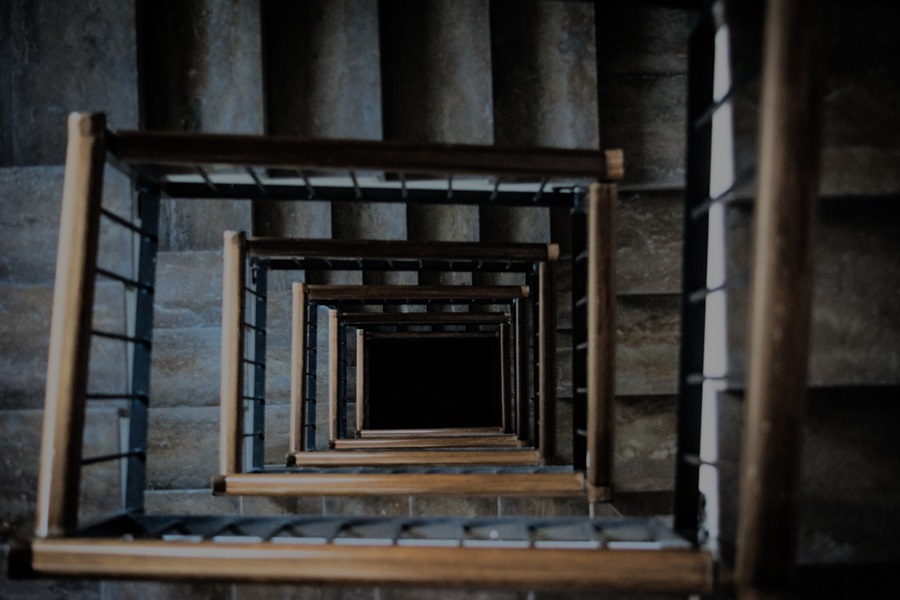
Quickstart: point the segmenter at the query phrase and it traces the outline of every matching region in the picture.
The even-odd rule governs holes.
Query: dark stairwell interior
[[[686,152],[688,35],[701,2],[653,2],[616,6],[577,2],[428,1],[423,3],[318,1],[295,4],[197,1],[76,4],[15,0],[0,6],[0,56],[4,83],[0,98],[0,188],[5,208],[0,297],[5,319],[0,421],[4,484],[0,490],[0,544],[32,535],[65,136],[64,114],[72,110],[104,110],[111,128],[298,135],[307,137],[625,149],[626,175],[619,188],[615,471],[614,501],[590,503],[585,497],[212,496],[208,480],[217,460],[222,230],[306,238],[558,243],[565,259],[571,254],[567,211],[556,208],[416,206],[394,203],[163,200],[161,206],[146,502],[149,512],[256,515],[534,517],[671,516],[675,476]],[[898,556],[896,401],[899,380],[897,159],[895,6],[834,1],[826,5],[824,120],[819,220],[814,230],[815,286],[799,509],[797,562],[816,573],[806,597],[828,592],[866,598],[868,580],[834,580],[849,565],[875,575]],[[729,28],[734,92],[721,103],[733,109],[735,187],[722,202],[728,289],[711,291],[726,304],[727,372],[707,407],[716,406],[718,454],[690,457],[705,472],[716,472],[718,499],[706,492],[706,526],[728,563],[736,542],[739,448],[745,398],[745,341],[760,85],[762,4],[715,3]],[[0,597],[39,598],[58,593],[73,597],[290,598],[305,594],[363,598],[456,597],[460,592],[428,586],[304,587],[271,583],[177,583],[102,580],[12,581],[0,578]],[[288,436],[291,277],[272,273],[268,360],[280,374],[267,380],[266,463],[282,464]],[[557,341],[560,455],[571,464],[572,413],[570,279],[565,260],[560,262]],[[504,283],[505,275],[323,270],[304,274],[308,283]],[[85,457],[117,453],[123,436],[122,404],[102,399],[91,404],[85,429]],[[120,469],[99,464],[85,466],[81,506],[86,520],[118,508]],[[109,389],[124,389],[130,379],[122,344],[107,339],[92,346],[92,380]],[[95,320],[105,324],[125,322],[127,296],[105,281],[96,287]],[[123,215],[133,212],[128,181],[108,169],[107,201]],[[132,267],[132,242],[115,234],[104,238],[104,250],[126,271]],[[477,590],[485,598],[522,597],[527,591]],[[562,592],[538,590],[528,597],[558,597]],[[327,423],[326,402],[319,402],[319,423]],[[318,333],[328,331],[324,309]],[[424,24],[403,28],[413,16]]]

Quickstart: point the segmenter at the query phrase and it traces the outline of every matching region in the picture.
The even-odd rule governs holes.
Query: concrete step
[[[184,131],[215,133],[263,133],[263,115],[261,24],[258,4],[247,0],[232,2],[226,7],[210,0],[192,0],[188,2],[153,2],[143,11],[140,35],[147,60],[141,65],[143,118],[143,126],[151,130]],[[251,205],[245,201],[163,200],[160,214],[160,250],[207,250],[221,248],[221,233],[226,229],[251,230]]]
[[[187,2],[154,2],[142,12],[141,41],[147,60],[141,67],[144,96],[144,126],[151,130],[188,131],[227,133],[263,133],[262,55],[260,11],[259,4],[248,0],[239,0],[223,7],[212,0],[191,0]]]
[[[379,17],[380,21],[384,139],[477,144],[491,144],[493,140],[490,53],[489,9],[487,0],[471,0],[467,2],[453,2],[446,0],[430,0],[414,3],[393,1],[380,3]],[[414,240],[478,241],[478,210],[468,206],[407,206],[407,238]],[[466,283],[472,280],[464,274],[422,274],[420,283]]]
[[[824,76],[821,155],[819,190],[821,195],[887,195],[900,193],[900,176],[896,167],[900,158],[900,118],[891,107],[896,105],[900,93],[891,83],[900,73],[898,66],[890,57],[896,54],[900,45],[890,26],[900,15],[900,8],[887,3],[870,11],[855,11],[850,7],[836,3],[828,8],[823,56]],[[736,173],[753,167],[758,135],[760,86],[758,76],[761,61],[762,13],[761,6],[729,6],[734,22],[741,25],[731,27],[734,81],[748,80],[748,84],[735,94],[734,106]],[[747,185],[743,195],[752,198],[753,186]]]
[[[820,386],[900,383],[900,299],[896,284],[900,275],[900,223],[894,202],[867,201],[861,198],[847,203],[820,202],[819,220],[814,229],[813,254],[815,263],[808,380],[811,385]],[[748,315],[749,287],[745,284],[727,293],[728,372],[736,384],[741,385],[746,371],[746,326]],[[752,217],[749,207],[729,208],[726,220],[727,261],[729,278],[748,274],[752,240]]]
[[[43,422],[43,410],[4,410],[0,419],[0,466],[4,474],[4,483],[0,488],[0,504],[3,508],[3,517],[0,521],[0,544],[15,539],[25,539],[33,535],[39,460]],[[119,508],[121,473],[117,461],[96,464],[82,469],[81,502],[80,516],[88,521],[107,516]],[[92,407],[87,410],[84,434],[84,457],[93,457],[120,452],[119,443],[120,414],[118,408]]]
[[[43,5],[23,0],[13,0],[0,6],[0,18],[5,24],[0,44],[0,59],[4,66],[4,90],[0,97],[0,165],[63,165],[66,145],[66,118],[69,111],[106,111],[108,127],[135,129],[138,124],[137,46],[135,37],[136,5],[121,6],[113,0],[99,0],[90,11],[79,5],[61,5],[49,10]],[[40,77],[33,76],[36,69],[42,73]]]
[[[494,98],[494,143],[532,146],[573,148],[595,148],[599,147],[593,6],[589,4],[575,3],[537,2],[523,3],[507,0],[493,0],[490,9],[491,35],[491,52]]]
[[[16,350],[4,352],[0,358],[0,409],[35,409],[43,407],[47,369],[53,289],[51,285],[22,285],[0,284],[0,311],[7,317],[0,321],[0,332],[6,348]],[[127,391],[126,366],[126,343],[114,340],[94,338],[90,351],[89,376],[89,393],[121,393]],[[121,285],[107,283],[96,285],[93,318],[93,328],[114,333],[125,333],[125,300]]]
[[[592,6],[582,4],[539,2],[525,4],[512,2],[491,2],[491,48],[494,103],[494,135],[496,144],[526,146],[577,148],[598,148],[595,51]],[[553,212],[545,208],[512,208],[481,206],[480,210],[481,240],[501,242],[558,242],[567,251],[567,231],[558,237],[552,228]],[[562,211],[556,216],[563,224],[568,216]]]
[[[631,3],[604,7],[604,14],[598,17],[598,63],[600,126],[603,148],[623,148],[625,159],[625,177],[622,184],[647,184],[657,186],[682,186],[684,181],[685,148],[686,66],[688,20],[685,11]]]
[[[896,508],[900,495],[893,482],[900,463],[895,424],[900,416],[900,405],[896,402],[900,387],[888,386],[809,387],[804,413],[802,466],[798,500],[798,561],[802,564],[841,563],[891,563],[900,548],[896,533],[900,524]],[[724,392],[718,395],[717,405],[720,417],[718,469],[720,484],[726,490],[737,489],[741,450],[739,433],[743,422],[744,400],[740,392]],[[736,530],[737,494],[721,498],[721,538],[727,544],[733,544]]]
[[[671,191],[619,192],[616,239],[617,245],[616,270],[616,292],[622,295],[660,294],[681,294],[681,287],[684,193],[678,190]]]
[[[318,1],[265,6],[264,24],[266,44],[267,126],[269,133],[305,136],[319,138],[382,139],[382,128],[378,17],[377,2]],[[406,235],[405,207],[398,204],[309,203],[293,206],[289,203],[267,203],[257,202],[257,234],[344,239],[404,239]],[[306,280],[321,283],[360,283],[364,281],[359,274],[309,273]],[[393,281],[395,275],[366,274],[365,282]]]
[[[678,364],[680,331],[680,297],[676,295],[648,295],[644,296],[619,296],[617,300],[616,393],[622,395],[671,394],[677,391]]]
[[[64,171],[63,166],[0,168],[0,202],[4,207],[0,220],[0,281],[7,283],[36,284],[52,284],[55,279]],[[104,268],[125,275],[130,274],[132,236],[123,228],[101,217],[98,262]],[[130,218],[132,209],[130,182],[113,168],[107,168],[104,172],[103,207],[121,216]]]

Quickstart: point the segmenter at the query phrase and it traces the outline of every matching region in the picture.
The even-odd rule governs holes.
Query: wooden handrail
[[[499,338],[500,340],[500,360],[501,382],[501,419],[503,430],[508,433],[515,431],[515,423],[513,418],[511,372],[512,365],[511,356],[510,326],[505,323],[500,326]]]
[[[538,374],[539,406],[539,448],[542,458],[546,459],[556,454],[556,326],[554,272],[552,263],[539,263],[539,276]]]
[[[257,237],[248,239],[248,249],[251,255],[268,257],[337,258],[357,258],[393,260],[485,261],[527,263],[559,260],[559,247],[556,243],[544,244],[493,244],[478,242],[383,240],[348,240]]]
[[[472,448],[503,447],[520,447],[524,444],[513,435],[504,434],[493,436],[466,436],[424,437],[362,438],[338,439],[335,443],[335,449],[340,450],[365,449],[373,450],[411,448]]]
[[[30,547],[32,571],[37,576],[59,575],[104,578],[150,579],[197,581],[252,581],[356,585],[413,585],[462,588],[493,588],[527,590],[598,590],[666,593],[686,595],[711,593],[714,585],[714,562],[709,551],[692,549],[628,550],[597,549],[437,547],[252,543],[201,541],[75,539],[35,540]]]
[[[812,288],[812,234],[818,185],[822,69],[818,68],[821,58],[823,7],[813,0],[787,0],[767,3],[757,176],[757,197],[754,214],[754,244],[748,330],[748,359],[735,572],[741,598],[775,597],[788,592],[793,580],[798,530],[796,507],[800,484],[804,408],[806,394]]]
[[[87,390],[95,275],[105,156],[105,117],[101,114],[72,113],[68,119],[68,138],[51,321],[39,476],[37,493],[35,535],[40,538],[65,534],[77,529],[79,499],[80,471]]]
[[[339,347],[340,343],[339,334],[339,311],[333,309],[328,311],[328,318],[329,328],[328,339],[329,343],[328,356],[329,390],[329,445],[332,449],[339,433],[339,405],[340,401],[339,392]]]
[[[528,473],[465,473],[355,473],[351,475],[335,473],[242,473],[216,478],[213,483],[214,494],[221,495],[356,496],[385,495],[432,495],[578,497],[584,495],[584,479],[582,473],[568,472]]]
[[[357,329],[356,338],[356,407],[356,431],[358,432],[365,428],[365,407],[366,385],[366,368],[365,364],[366,344],[366,332],[362,329]]]
[[[529,432],[529,419],[528,398],[529,394],[528,367],[528,319],[529,301],[522,299],[517,299],[514,303],[516,361],[516,431],[520,440],[528,440]]]
[[[244,348],[244,290],[246,283],[246,238],[243,232],[226,231],[224,236],[221,350],[221,384],[219,456],[219,470],[222,475],[243,471],[242,459],[244,440],[243,436]]]
[[[288,455],[288,466],[324,467],[333,466],[384,466],[417,465],[541,465],[541,459],[537,452],[523,448],[510,449],[466,450],[400,450],[366,451],[336,450],[294,453]]]
[[[587,303],[587,453],[587,482],[593,489],[596,500],[608,499],[612,484],[613,431],[614,423],[613,414],[615,387],[615,352],[616,338],[615,315],[616,310],[615,275],[616,187],[612,184],[593,184],[590,188],[587,221],[588,254]]]
[[[427,428],[405,429],[363,429],[358,432],[360,437],[378,438],[411,436],[418,437],[474,436],[481,435],[493,436],[503,433],[502,428],[498,427],[454,427],[452,428]]]
[[[298,169],[381,170],[405,173],[424,173],[475,174],[538,178],[563,178],[622,179],[622,150],[601,151],[548,148],[515,148],[499,146],[403,142],[391,141],[312,139],[278,136],[132,131],[118,131],[110,135],[110,151],[122,164],[183,165],[191,166],[214,165],[262,166]]]

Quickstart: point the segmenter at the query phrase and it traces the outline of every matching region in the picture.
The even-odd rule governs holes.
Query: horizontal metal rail
[[[139,449],[135,449],[130,451],[110,454],[93,457],[83,458],[81,460],[81,465],[84,466],[105,462],[109,462],[132,457],[145,457],[146,453],[145,450]]]
[[[466,272],[529,273],[533,271],[534,263],[526,262],[472,260],[451,260],[411,259],[407,260],[389,259],[355,258],[340,259],[326,258],[268,258],[262,260],[270,270],[360,271],[369,270],[379,271],[412,272],[430,271],[439,272]]]
[[[312,200],[342,202],[361,202],[471,205],[534,206],[570,208],[573,202],[573,192],[576,188],[569,183],[546,191],[536,200],[534,192],[515,189],[497,190],[493,191],[462,189],[449,196],[444,189],[410,189],[360,186],[361,195],[357,194],[353,187],[336,185],[317,185],[313,188],[307,180],[298,185],[288,182],[273,180],[259,184],[255,181],[244,183],[216,183],[216,191],[213,195],[205,182],[159,181],[157,183],[167,196],[182,199],[208,199],[212,196],[221,199],[249,199],[265,201],[301,201]]]
[[[149,396],[146,394],[118,393],[90,393],[85,396],[87,400],[140,400],[146,402],[149,400]]]
[[[91,333],[93,336],[125,342],[129,343],[138,344],[148,347],[151,346],[151,339],[135,337],[122,334],[97,330],[92,330]]]
[[[474,286],[458,285],[436,286],[395,285],[308,285],[308,296],[310,301],[324,304],[348,301],[377,303],[391,301],[411,304],[418,302],[438,302],[457,303],[472,301],[508,301],[529,296],[529,286]]]
[[[153,286],[140,281],[128,278],[108,270],[96,266],[95,271],[97,274],[122,283],[127,286],[142,289],[151,293],[155,292]]]
[[[100,208],[100,213],[102,216],[115,223],[141,236],[153,241],[157,241],[157,235],[143,228],[138,226],[122,217],[104,208]]]
[[[408,331],[384,332],[372,331],[367,334],[370,340],[388,339],[403,340],[411,340],[425,339],[429,340],[440,339],[496,339],[499,335],[499,330],[492,331],[451,332],[443,331]]]

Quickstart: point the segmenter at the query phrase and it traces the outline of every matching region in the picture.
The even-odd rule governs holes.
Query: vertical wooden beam
[[[793,573],[797,530],[796,508],[802,444],[802,421],[806,387],[812,276],[811,242],[817,192],[820,129],[821,81],[819,54],[823,8],[814,0],[771,0],[767,7],[762,85],[757,194],[754,221],[754,248],[749,329],[748,370],[741,469],[736,568],[737,583],[745,597],[757,597],[761,592],[771,597],[787,593]]]
[[[539,393],[539,447],[541,457],[545,459],[555,456],[556,436],[556,359],[555,354],[556,326],[554,272],[555,263],[546,261],[539,263],[539,332],[539,357],[538,361],[539,369],[538,377]]]
[[[527,439],[529,430],[528,409],[528,373],[529,369],[528,352],[528,329],[527,325],[528,313],[527,300],[519,298],[514,301],[515,323],[515,361],[516,383],[516,431],[518,439],[523,441]]]
[[[613,414],[615,387],[615,349],[616,339],[615,316],[616,309],[615,268],[616,249],[615,238],[616,223],[615,219],[616,185],[594,183],[590,188],[587,221],[588,252],[587,309],[588,344],[587,353],[587,448],[588,455],[587,484],[596,488],[611,488],[612,482],[613,430],[614,425]]]
[[[243,471],[242,466],[244,439],[243,412],[244,380],[244,323],[245,319],[244,290],[246,283],[246,238],[243,232],[225,231],[224,236],[224,253],[222,309],[220,430],[219,464],[220,476]]]
[[[77,528],[80,475],[91,336],[94,284],[105,156],[105,115],[99,114],[71,113],[68,119],[68,138],[50,334],[35,530],[37,537],[64,535]]]
[[[363,328],[358,328],[356,334],[356,342],[357,340],[356,352],[356,435],[365,428],[365,371],[365,332]]]
[[[290,452],[300,452],[306,449],[305,437],[306,431],[305,399],[307,390],[306,363],[305,365],[307,351],[306,346],[307,286],[303,283],[293,283],[292,288],[291,364],[289,440]]]
[[[504,432],[509,433],[513,432],[513,425],[511,371],[511,360],[510,325],[501,323],[499,332],[501,361],[500,360],[501,380],[501,397],[502,425]]]
[[[339,312],[331,308],[328,312],[329,320],[329,348],[328,352],[329,392],[329,447],[334,448],[334,441],[338,438],[339,400]]]

